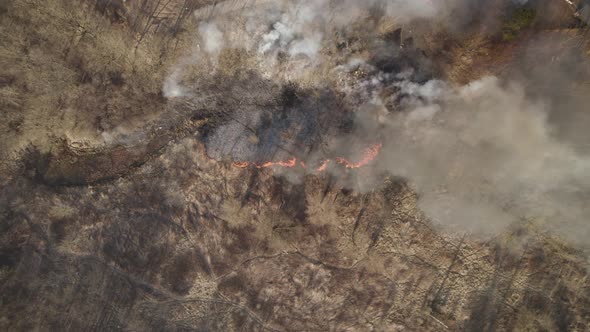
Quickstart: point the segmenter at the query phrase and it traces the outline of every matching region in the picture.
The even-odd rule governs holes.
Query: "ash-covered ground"
[[[590,72],[588,29],[583,14],[586,3],[556,0],[334,1],[147,1],[10,0],[0,5],[0,65],[0,103],[6,119],[0,126],[0,328],[9,331],[50,330],[147,331],[583,331],[590,329],[588,269],[590,173],[588,95]]]

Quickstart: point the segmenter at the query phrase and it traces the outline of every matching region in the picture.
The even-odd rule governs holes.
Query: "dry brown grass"
[[[175,57],[170,37],[162,34],[149,34],[136,48],[138,36],[124,24],[113,23],[110,17],[95,10],[94,3],[74,0],[51,0],[45,1],[25,0],[5,2],[0,18],[2,23],[0,27],[0,64],[5,69],[0,76],[0,98],[4,120],[0,126],[0,133],[3,137],[2,150],[7,154],[13,153],[30,142],[43,150],[51,149],[50,137],[68,137],[71,141],[83,142],[91,145],[103,143],[101,134],[119,127],[131,126],[162,111],[165,100],[161,95],[161,86],[168,63],[172,63]]]

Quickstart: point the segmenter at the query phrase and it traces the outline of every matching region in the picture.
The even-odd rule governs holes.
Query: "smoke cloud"
[[[575,233],[566,234],[570,239],[580,242],[586,239],[590,229],[583,218],[590,215],[586,203],[590,189],[590,181],[586,175],[590,169],[590,159],[574,151],[571,147],[555,138],[551,125],[547,119],[547,106],[543,102],[529,99],[520,85],[513,82],[505,85],[497,78],[487,77],[459,88],[442,87],[438,82],[417,88],[412,84],[403,84],[402,92],[407,92],[412,101],[408,102],[403,112],[389,118],[383,132],[387,143],[380,166],[393,174],[408,178],[421,196],[419,204],[434,222],[461,231],[495,234],[520,218],[539,219],[555,230],[577,229]]]
[[[255,65],[265,77],[281,82],[293,80],[327,66],[331,77],[318,84],[331,86],[342,99],[341,103],[354,110],[354,131],[327,139],[323,148],[353,155],[355,146],[365,147],[368,142],[383,142],[383,147],[374,173],[405,177],[419,194],[419,207],[436,224],[448,230],[478,234],[496,234],[522,219],[534,220],[577,244],[586,244],[590,230],[585,221],[590,215],[586,202],[590,196],[590,158],[562,140],[552,120],[555,104],[541,96],[532,96],[527,90],[527,78],[512,79],[489,76],[459,87],[441,80],[431,79],[430,65],[420,52],[391,41],[384,42],[368,32],[366,54],[356,52],[336,61],[326,53],[338,32],[350,30],[354,23],[378,12],[399,26],[427,18],[433,24],[456,25],[464,22],[451,22],[452,14],[472,12],[476,1],[463,0],[447,1],[357,1],[337,1],[292,1],[226,1],[216,6],[201,9],[194,15],[199,19],[207,18],[207,23],[200,23],[198,31],[204,46],[197,50],[197,57],[217,58],[224,48],[239,48],[256,55]],[[265,117],[265,110],[236,114],[235,121],[220,127],[210,135],[208,143],[215,158],[256,159],[263,151],[274,151],[274,141],[288,128],[298,128],[306,139],[321,126],[312,119],[318,114],[327,117],[338,112],[333,105],[320,98],[308,98],[308,104],[289,110],[288,115]],[[164,93],[168,98],[187,95],[180,83],[182,70],[175,70],[165,84]],[[368,176],[356,184],[358,190],[371,190],[380,178]],[[304,141],[280,142],[284,148],[279,154],[284,157]],[[244,128],[244,124],[252,128],[271,121],[264,131],[255,133]],[[325,156],[325,151],[309,151],[308,158],[320,160]],[[380,63],[383,57],[394,63]]]
[[[204,49],[208,54],[216,55],[220,52],[223,47],[224,42],[223,39],[223,33],[219,29],[215,23],[201,23],[198,28],[198,31],[202,38],[204,42]]]

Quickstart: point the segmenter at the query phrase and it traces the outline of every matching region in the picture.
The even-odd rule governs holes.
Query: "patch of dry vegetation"
[[[123,23],[112,22],[112,16],[100,13],[94,1],[84,2],[73,0],[53,0],[45,1],[26,0],[3,2],[0,17],[0,63],[4,69],[0,77],[0,100],[4,120],[0,126],[0,133],[3,137],[2,150],[5,154],[11,154],[30,142],[45,151],[51,148],[50,137],[67,137],[72,140],[92,145],[104,143],[102,134],[141,123],[145,119],[155,116],[164,109],[165,101],[161,94],[161,85],[169,63],[175,56],[173,49],[179,39],[171,40],[169,35],[152,33],[143,37],[140,42],[140,36]]]

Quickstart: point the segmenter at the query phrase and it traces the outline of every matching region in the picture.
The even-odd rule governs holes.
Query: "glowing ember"
[[[325,160],[321,165],[321,166],[317,168],[317,172],[322,172],[326,169],[328,165],[331,161],[331,160],[327,159],[329,160]]]
[[[379,143],[365,149],[361,159],[355,163],[341,157],[336,157],[336,162],[349,169],[353,169],[362,167],[366,165],[376,158],[382,148],[382,144]],[[307,169],[305,162],[301,160],[298,162],[297,158],[293,157],[292,158],[284,161],[271,162],[270,161],[259,164],[251,162],[234,162],[233,165],[240,168],[245,168],[251,166],[259,169],[272,167],[276,166],[292,168],[298,165],[305,169]],[[332,159],[325,159],[315,170],[320,173],[326,170]]]
[[[233,165],[240,168],[245,168],[249,166],[251,164],[248,162],[234,162]]]

